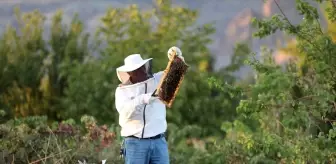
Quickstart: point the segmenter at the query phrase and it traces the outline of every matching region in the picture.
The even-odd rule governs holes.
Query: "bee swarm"
[[[174,57],[174,58],[168,65],[164,76],[159,87],[158,94],[159,98],[169,107],[171,107],[172,103],[173,102],[181,84],[188,67],[180,58],[176,57]]]

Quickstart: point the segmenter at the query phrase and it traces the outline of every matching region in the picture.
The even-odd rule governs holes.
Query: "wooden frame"
[[[173,96],[170,101],[167,101],[163,100],[160,96],[159,98],[168,108],[172,108],[171,107],[176,97],[182,83],[182,82],[184,79],[185,74],[187,70],[181,75],[183,76],[181,77],[175,90]],[[159,93],[162,85],[166,78],[170,69],[171,69],[171,67],[175,59],[179,57],[176,56],[176,53],[174,53],[172,57],[168,63],[160,82],[157,88],[157,93]],[[189,66],[184,62],[184,63],[188,70],[188,68]]]

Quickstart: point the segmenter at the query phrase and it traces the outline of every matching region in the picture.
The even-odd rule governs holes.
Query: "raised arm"
[[[123,91],[118,87],[116,90],[115,95],[115,102],[116,108],[120,115],[121,116],[125,118],[131,118],[133,113],[137,110],[137,107],[143,105],[148,104],[155,99],[155,97],[151,97],[152,93],[142,94],[133,98],[132,99],[127,97]],[[142,110],[143,110],[143,108],[139,108]]]

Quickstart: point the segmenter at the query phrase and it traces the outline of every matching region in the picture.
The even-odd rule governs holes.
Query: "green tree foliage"
[[[270,53],[264,53],[262,60],[251,59],[249,62],[256,72],[256,82],[247,89],[236,88],[237,93],[246,95],[246,99],[241,101],[237,109],[238,114],[242,117],[232,122],[226,122],[223,126],[228,132],[227,138],[222,144],[230,147],[229,151],[223,151],[231,154],[224,157],[226,162],[235,160],[252,163],[332,163],[336,161],[335,147],[330,145],[335,145],[335,129],[336,127],[333,114],[335,110],[336,91],[335,88],[335,62],[336,46],[329,33],[322,29],[318,21],[319,17],[317,9],[311,6],[306,2],[302,0],[297,0],[296,6],[299,12],[304,18],[302,22],[297,25],[293,25],[284,14],[280,15],[274,15],[271,19],[263,20],[254,20],[254,25],[260,30],[254,35],[261,38],[271,34],[279,30],[286,32],[288,35],[295,36],[297,41],[295,51],[305,55],[303,61],[306,67],[302,74],[300,72],[302,68],[298,66],[295,62],[291,62],[284,68],[275,64]],[[243,118],[248,118],[257,123],[257,128],[251,129],[250,125],[242,122]],[[328,20],[333,20],[332,16],[336,13],[336,9],[331,5],[327,9],[329,12]],[[225,85],[220,87],[225,89]]]
[[[294,42],[290,42],[286,47],[282,48],[282,51],[286,53],[288,55],[292,56],[296,58],[298,65],[299,69],[298,67],[297,69],[300,74],[300,75],[305,76],[309,73],[309,67],[313,67],[311,62],[307,59],[306,58],[310,56],[304,51],[303,51],[298,47],[298,43]],[[328,1],[319,5],[323,8],[323,16],[326,18],[327,22],[327,28],[325,29],[318,29],[315,31],[317,35],[322,33],[330,37],[332,42],[336,43],[335,36],[336,38],[336,34],[334,31],[336,30],[335,21],[333,14],[334,2],[332,1]],[[328,111],[326,117],[329,119],[333,120],[336,118],[336,114],[335,112],[331,110],[332,111]],[[328,120],[326,123],[322,122],[321,121],[320,126],[330,126],[330,122]],[[295,92],[299,92],[300,90],[299,86],[295,84],[294,89],[295,87]],[[317,22],[316,26],[318,26],[315,28],[320,28],[320,26],[318,22]],[[310,39],[312,39],[307,37],[306,40]]]
[[[336,129],[335,121],[336,83],[336,47],[332,33],[320,28],[318,11],[303,0],[297,0],[296,8],[304,18],[300,24],[294,25],[283,15],[275,15],[269,19],[252,21],[259,30],[255,35],[262,38],[280,30],[296,38],[296,43],[288,52],[294,52],[302,56],[300,64],[293,60],[283,67],[275,64],[270,50],[264,51],[260,60],[252,56],[248,63],[256,73],[251,84],[242,83],[235,78],[234,73],[239,70],[250,51],[246,45],[242,44],[237,45],[230,65],[217,72],[213,72],[209,66],[211,62],[210,53],[206,47],[212,41],[208,37],[215,31],[211,24],[196,26],[197,12],[186,8],[172,6],[170,1],[157,0],[154,9],[142,12],[134,5],[124,8],[110,8],[101,19],[101,23],[94,38],[83,32],[84,27],[75,15],[70,25],[65,25],[62,21],[62,12],[57,13],[52,20],[52,25],[47,39],[43,38],[44,31],[43,24],[45,17],[37,11],[21,15],[18,11],[19,29],[9,27],[0,39],[0,114],[5,118],[0,121],[7,122],[0,125],[0,151],[7,160],[15,159],[17,163],[25,163],[47,157],[44,163],[72,163],[85,158],[92,163],[106,159],[116,163],[122,162],[118,159],[119,135],[118,116],[114,106],[114,91],[118,84],[115,68],[123,64],[124,57],[133,53],[140,53],[145,58],[150,57],[154,58],[153,65],[156,72],[164,69],[168,61],[166,53],[168,48],[175,45],[181,47],[187,63],[191,66],[172,109],[167,109],[168,124],[168,135],[171,163],[219,164],[224,163],[336,163],[335,145]],[[330,3],[324,9],[330,22],[335,21],[336,9],[330,1],[319,1],[321,3]],[[103,123],[109,124],[110,128],[96,126]],[[62,130],[67,132],[71,135],[58,134]],[[47,125],[59,119],[64,121]],[[89,38],[94,39],[94,44],[89,43]],[[327,29],[332,29],[332,22]],[[111,131],[117,132],[112,137]]]
[[[66,71],[68,66],[74,63],[84,61],[84,56],[88,55],[87,44],[88,38],[87,34],[82,35],[83,29],[82,23],[75,17],[72,22],[68,27],[64,27],[62,20],[62,12],[58,12],[53,18],[52,27],[50,30],[50,40],[47,41],[43,39],[45,18],[40,12],[36,11],[22,15],[18,9],[16,11],[17,21],[19,26],[18,29],[9,26],[1,38],[1,66],[1,103],[8,113],[16,117],[23,117],[33,115],[47,115],[51,119],[59,119],[59,110],[63,108],[60,105],[60,99],[64,94],[64,90],[66,86],[66,79],[64,71]]]

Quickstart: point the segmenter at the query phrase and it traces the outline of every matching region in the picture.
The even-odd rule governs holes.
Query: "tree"
[[[48,115],[50,119],[60,119],[56,112],[60,109],[59,102],[59,97],[64,95],[64,89],[67,85],[63,82],[67,79],[60,73],[67,68],[61,67],[66,63],[71,64],[77,61],[82,61],[87,54],[87,35],[82,36],[83,27],[81,22],[75,17],[69,27],[65,27],[62,23],[62,14],[60,11],[54,16],[52,25],[50,43],[42,38],[45,31],[43,26],[45,18],[40,12],[36,11],[22,15],[17,7],[16,13],[18,24],[18,31],[9,26],[2,37],[1,46],[1,62],[3,62],[1,66],[2,70],[1,81],[1,101],[6,111],[16,117],[23,117],[31,115]]]
[[[327,27],[326,29],[322,29],[317,21],[314,23],[317,23],[315,28],[318,28],[314,31],[318,33],[316,35],[326,34],[325,35],[331,38],[332,42],[336,43],[335,36],[336,38],[336,33],[334,32],[336,28],[335,23],[333,23],[335,20],[333,13],[334,8],[333,1],[327,1],[325,2],[320,4],[321,8],[322,8],[323,14],[322,16],[326,18],[327,23]],[[309,62],[307,58],[308,54],[303,51],[298,47],[298,43],[294,41],[292,41],[285,47],[280,50],[284,52],[288,55],[296,57],[297,62],[298,66],[298,71],[303,77],[309,74],[309,67],[313,67],[311,62]],[[332,122],[328,121],[321,121],[318,126],[321,127],[318,129],[314,128],[317,132],[321,131],[328,132],[329,129],[332,128]],[[332,111],[328,111],[325,117],[330,120],[334,120],[336,117],[336,113]],[[293,88],[293,92],[295,92],[295,94],[300,95],[301,90],[297,84]],[[307,37],[306,40],[310,39],[312,39]],[[311,36],[312,38],[312,33]]]
[[[262,162],[271,163],[333,163],[336,159],[335,153],[335,148],[331,145],[335,144],[335,122],[327,117],[335,110],[335,67],[336,60],[334,56],[336,52],[335,45],[331,36],[322,29],[318,20],[319,16],[317,10],[306,2],[301,0],[297,0],[296,6],[299,12],[305,18],[299,25],[293,25],[284,14],[280,15],[274,15],[271,19],[265,20],[254,20],[254,25],[260,30],[254,34],[258,37],[264,37],[273,33],[279,30],[283,31],[292,36],[295,36],[297,41],[295,50],[304,56],[303,61],[306,67],[306,71],[302,74],[299,74],[299,70],[303,67],[298,67],[297,63],[290,62],[285,69],[274,63],[272,54],[268,53],[260,61],[252,58],[249,63],[257,72],[256,80],[255,84],[246,89],[236,88],[239,94],[243,93],[247,98],[241,101],[237,109],[238,115],[242,117],[232,122],[225,123],[224,127],[228,133],[226,140],[221,145],[230,149],[222,154],[229,153],[225,158],[226,161],[248,161],[252,163],[258,163]],[[257,127],[254,131],[249,124],[244,124],[240,119],[249,118],[253,121],[258,122]],[[326,129],[320,129],[321,122],[329,122],[330,127]],[[336,8],[330,6],[328,9],[332,17],[336,13]],[[313,128],[321,130],[312,132]],[[334,18],[328,17],[329,21]]]

